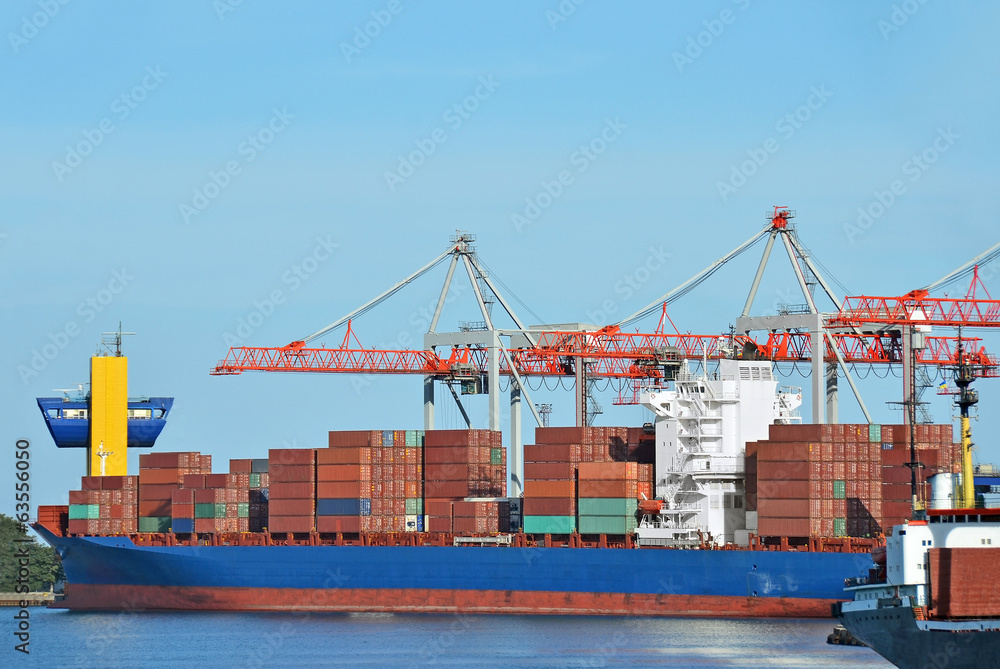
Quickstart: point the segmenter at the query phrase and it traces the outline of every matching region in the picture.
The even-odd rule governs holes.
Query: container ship
[[[88,472],[65,506],[40,506],[34,529],[59,552],[67,577],[66,596],[54,606],[77,610],[297,610],[738,617],[830,617],[831,604],[845,599],[844,579],[868,572],[883,529],[907,517],[909,486],[901,487],[912,438],[922,463],[918,488],[930,472],[959,470],[962,445],[952,443],[950,426],[802,425],[798,416],[799,390],[778,387],[769,361],[722,360],[715,375],[695,375],[682,367],[671,389],[648,393],[642,398],[655,420],[641,427],[537,428],[533,444],[524,445],[524,497],[507,497],[508,453],[499,432],[484,430],[398,430],[330,431],[325,448],[270,449],[265,457],[230,460],[228,473],[213,472],[210,454],[161,452],[140,455],[138,475],[127,475],[124,462],[101,457],[99,451],[127,452],[127,403],[120,389],[114,403],[103,396],[102,383],[92,385]]]
[[[927,665],[961,668],[996,666],[1000,649],[1000,584],[994,576],[1000,568],[1000,509],[933,509],[893,529],[886,546],[877,556],[877,566],[866,576],[847,580],[847,591],[853,595],[853,601],[834,604],[833,613],[853,635],[898,667],[918,669]]]

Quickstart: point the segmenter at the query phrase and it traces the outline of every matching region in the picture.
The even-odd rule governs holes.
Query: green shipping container
[[[407,498],[405,501],[405,515],[416,515],[421,513],[418,507],[418,498]]]
[[[169,532],[171,527],[171,517],[138,517],[138,532],[160,533]]]
[[[195,503],[195,518],[215,518],[215,503]]]
[[[834,528],[834,536],[846,536],[846,518],[834,518],[833,524]]]
[[[504,464],[504,452],[502,448],[492,448],[490,454],[491,465],[499,465]]]
[[[839,480],[835,480],[833,483],[833,495],[834,499],[846,499],[846,485],[845,481]]]
[[[249,503],[238,503],[238,514],[237,512],[238,517],[243,518],[249,517]]]
[[[530,534],[570,534],[575,530],[576,524],[576,518],[573,516],[524,516],[524,532]]]
[[[75,505],[69,505],[69,519],[100,519],[99,505],[95,504],[77,504]]]
[[[881,431],[881,424],[869,424],[869,442],[882,442]]]
[[[634,516],[637,510],[637,500],[625,498],[580,498],[578,504],[578,513],[581,517],[586,516],[617,516],[621,517],[630,516]]]
[[[619,535],[630,534],[634,532],[636,527],[636,521],[634,517],[611,516],[581,516],[579,522],[579,530],[580,534],[614,534]]]
[[[227,507],[226,503],[214,503],[214,518],[227,518]]]
[[[250,473],[249,478],[249,488],[260,488],[260,473]]]

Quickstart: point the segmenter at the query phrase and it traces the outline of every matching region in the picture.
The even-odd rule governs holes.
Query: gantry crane
[[[897,332],[867,332],[852,322],[837,331],[825,331],[827,315],[819,314],[807,289],[801,263],[807,267],[836,301],[788,225],[795,212],[776,207],[771,222],[751,239],[657,301],[621,323],[597,329],[580,326],[558,329],[542,326],[526,327],[491,279],[473,248],[474,236],[462,232],[452,237],[448,248],[435,259],[372,300],[315,333],[281,347],[233,347],[211,373],[221,375],[255,371],[390,374],[419,374],[424,376],[424,429],[434,429],[435,382],[445,382],[457,401],[452,385],[458,382],[475,392],[484,381],[489,402],[489,428],[500,429],[500,377],[510,376],[512,471],[515,493],[520,489],[521,399],[523,395],[539,426],[543,421],[529,396],[524,377],[573,377],[576,383],[578,424],[586,424],[588,377],[619,379],[635,385],[668,381],[683,359],[716,360],[724,357],[747,356],[781,362],[812,362],[814,373],[826,362],[840,364],[846,374],[849,363],[888,364],[906,362]],[[772,243],[781,235],[819,328],[748,327],[744,334],[715,335],[627,333],[620,329],[691,290],[729,260],[748,249],[768,233],[770,237],[743,313],[749,313]],[[448,271],[421,350],[385,350],[364,348],[355,336],[351,322],[449,258]],[[480,325],[447,334],[436,330],[458,264],[466,270],[483,319]],[[919,364],[943,366],[953,363],[957,339],[950,337],[930,337],[916,359]],[[348,328],[339,348],[309,348],[306,344],[346,324]],[[964,341],[986,370],[997,370],[997,361],[985,352],[976,338]],[[514,328],[497,328],[488,305],[498,302],[514,324]],[[770,329],[767,341],[760,343],[748,335],[751,329]],[[814,422],[823,422],[823,416],[814,411]],[[812,355],[821,348],[822,356]]]

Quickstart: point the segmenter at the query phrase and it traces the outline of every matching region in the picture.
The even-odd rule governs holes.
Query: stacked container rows
[[[909,461],[909,426],[831,424],[827,425],[772,425],[769,440],[749,443],[746,447],[746,468],[747,510],[757,514],[757,534],[767,537],[850,536],[858,537],[873,536],[910,516],[910,470],[901,463]],[[919,459],[926,465],[919,477],[923,499],[927,498],[926,478],[941,467],[952,472],[955,451],[950,442],[950,425],[938,426],[917,426],[918,438],[927,439],[918,443]],[[897,497],[905,492],[904,505]]]

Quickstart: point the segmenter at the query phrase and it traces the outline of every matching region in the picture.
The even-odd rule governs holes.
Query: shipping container
[[[575,516],[531,516],[525,515],[523,518],[524,532],[528,534],[569,534],[574,532],[576,528],[576,520]]]
[[[634,517],[636,513],[638,504],[637,499],[633,498],[587,498],[581,497],[578,501],[578,512],[581,517],[586,515],[591,516],[627,516]]]
[[[636,519],[632,516],[603,516],[589,515],[585,516],[581,515],[578,522],[579,530],[579,534],[605,534],[622,535],[634,533],[636,526]]]
[[[160,517],[144,517],[140,516],[138,519],[138,531],[145,533],[165,533],[170,531],[172,518],[170,516]]]

